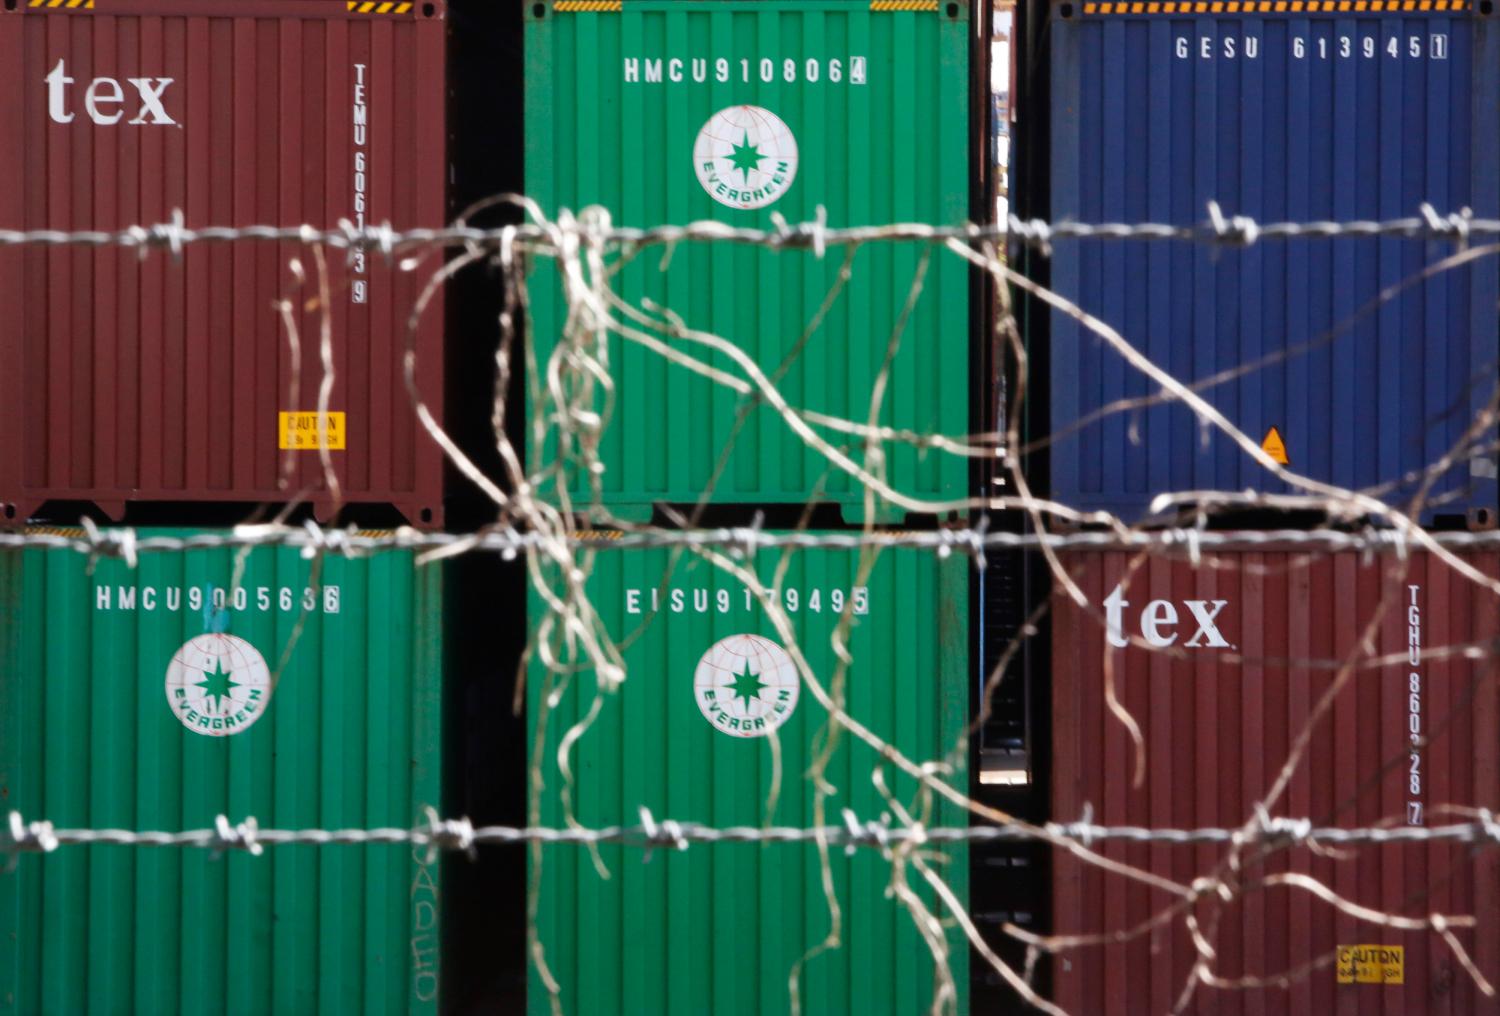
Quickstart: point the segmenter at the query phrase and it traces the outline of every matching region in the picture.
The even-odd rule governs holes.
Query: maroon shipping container
[[[1134,554],[1085,552],[1062,557],[1093,605],[1087,612],[1056,596],[1053,645],[1053,817],[1073,821],[1089,806],[1097,823],[1177,828],[1242,826],[1275,780],[1299,731],[1372,620],[1379,617],[1376,652],[1399,662],[1362,668],[1342,687],[1327,715],[1315,725],[1309,751],[1270,813],[1340,826],[1468,821],[1444,813],[1442,805],[1495,807],[1500,801],[1500,722],[1493,655],[1475,661],[1440,655],[1437,648],[1495,639],[1500,627],[1496,598],[1433,557],[1367,561],[1354,554],[1228,553],[1195,569],[1184,562],[1152,558],[1133,570]],[[1225,977],[1275,975],[1329,953],[1341,957],[1288,986],[1226,991],[1199,985],[1191,1011],[1216,1014],[1327,1013],[1467,1013],[1500,1009],[1478,991],[1437,934],[1396,931],[1346,917],[1305,891],[1271,885],[1224,906],[1198,905],[1200,920],[1219,913],[1216,974]],[[1495,925],[1500,854],[1448,843],[1353,847],[1343,859],[1298,848],[1246,867],[1246,882],[1284,871],[1310,875],[1354,903],[1403,914],[1478,914],[1481,927],[1457,932],[1488,978],[1500,984],[1500,934]],[[1071,951],[1054,960],[1056,999],[1072,1013],[1170,1013],[1195,961],[1190,937],[1180,920],[1128,942]],[[1133,928],[1166,906],[1173,897],[1055,851],[1054,928],[1058,933],[1093,933]],[[1114,843],[1098,848],[1105,855],[1185,885],[1218,866],[1228,847]],[[1120,700],[1139,724],[1146,746],[1144,781],[1133,787],[1134,752],[1128,731],[1107,709],[1103,692],[1108,651]],[[1353,964],[1344,946],[1386,947],[1386,965]],[[1487,576],[1500,575],[1500,555],[1465,558]],[[1397,957],[1400,949],[1401,983],[1371,983],[1375,976],[1392,976]],[[1414,728],[1426,745],[1413,756]]]
[[[359,222],[404,228],[441,225],[445,216],[445,3],[359,0],[23,0],[0,9],[0,228],[109,229],[168,221],[179,208],[188,226]],[[299,245],[246,241],[189,245],[178,259],[159,249],[144,258],[120,248],[5,248],[0,253],[0,521],[24,518],[47,499],[91,500],[118,518],[127,501],[287,501],[304,496],[328,511],[315,412],[323,380],[313,252]],[[442,459],[411,408],[401,369],[409,316],[428,271],[403,272],[376,252],[354,259],[329,251],[334,384],[326,440],[345,501],[393,504],[417,526],[441,523]],[[437,416],[442,406],[442,305],[432,303],[416,336],[418,388]],[[293,387],[292,351],[274,301],[291,297],[300,337],[300,375]],[[288,264],[300,257],[310,281],[297,285]]]

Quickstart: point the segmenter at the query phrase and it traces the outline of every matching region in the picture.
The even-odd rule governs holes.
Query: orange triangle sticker
[[[1283,465],[1289,464],[1285,446],[1283,440],[1276,427],[1272,426],[1266,434],[1261,444],[1261,448],[1277,463]]]

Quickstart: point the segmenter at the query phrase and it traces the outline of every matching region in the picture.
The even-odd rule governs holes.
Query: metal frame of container
[[[294,0],[92,0],[63,4],[23,2],[0,11],[0,79],[9,98],[0,108],[0,227],[109,230],[168,221],[180,209],[187,226],[356,222],[435,227],[446,221],[445,2]],[[315,255],[300,244],[244,242],[191,244],[178,253],[78,246],[0,248],[0,301],[11,323],[0,331],[0,420],[10,439],[0,443],[0,521],[22,522],[47,500],[92,501],[117,519],[135,501],[285,502],[305,496],[325,514],[332,508],[314,430],[291,442],[281,414],[313,424],[323,380]],[[442,456],[411,410],[402,367],[409,315],[426,279],[375,253],[328,254],[333,380],[330,412],[343,414],[341,431],[326,439],[345,502],[393,504],[418,527],[442,524]],[[417,386],[440,419],[443,399],[443,306],[439,292],[415,332]],[[275,301],[286,298],[300,333],[300,370]],[[288,266],[299,258],[310,280],[299,286]]]
[[[626,677],[614,691],[599,692],[593,669],[580,670],[559,684],[533,656],[529,685],[531,748],[546,788],[532,806],[542,825],[566,824],[557,749],[566,731],[598,703],[600,713],[571,749],[573,815],[586,826],[636,824],[643,805],[656,817],[724,826],[815,825],[814,792],[805,775],[828,716],[805,685],[777,736],[781,781],[773,812],[767,811],[776,763],[770,737],[736,737],[714,726],[698,701],[701,661],[720,640],[756,635],[782,643],[758,601],[737,579],[693,556],[677,559],[667,550],[618,552],[599,547],[585,588],[608,633],[617,641],[635,633],[623,650]],[[604,880],[588,847],[545,845],[532,855],[537,932],[566,1013],[754,1013],[787,1010],[793,966],[829,932],[830,924],[814,845],[723,844],[642,858],[638,849],[602,844],[597,857],[611,874]],[[962,740],[967,714],[968,590],[966,562],[908,550],[885,551],[874,563],[859,594],[860,554],[823,548],[798,551],[789,559],[780,592],[808,663],[826,685],[836,669],[831,637],[843,606],[865,602],[868,612],[853,614],[845,701],[851,714],[916,761],[949,757],[957,766],[945,778],[962,791],[969,784]],[[877,851],[837,852],[829,857],[843,915],[843,947],[813,956],[801,971],[802,1011],[886,1013],[925,1012],[933,997],[931,958],[905,909],[885,895],[892,867]],[[877,767],[903,807],[914,804],[916,783],[845,732],[826,773],[838,791],[827,799],[824,822],[850,807],[863,819],[891,811],[870,776]],[[961,900],[967,900],[967,849],[943,847],[942,874]],[[950,965],[966,1012],[969,946],[952,926]],[[550,997],[533,965],[528,1010],[550,1013]],[[763,551],[750,565],[763,582],[772,582],[782,555]],[[962,823],[964,812],[938,800],[928,822]],[[932,906],[940,906],[913,871],[911,884]],[[545,714],[545,750],[537,750],[538,726]],[[556,706],[544,713],[540,705],[556,692]]]
[[[1068,3],[1051,7],[1051,220],[1199,223],[1215,199],[1225,216],[1248,215],[1259,221],[1366,220],[1414,216],[1425,201],[1444,214],[1469,207],[1480,218],[1500,215],[1500,36],[1485,4],[1376,1],[1354,8],[1309,0],[1285,5],[1255,1],[1211,10],[1188,4]],[[1390,238],[1263,241],[1240,251],[1197,244],[1088,240],[1059,244],[1052,261],[1052,288],[1119,331],[1153,362],[1183,382],[1200,382],[1246,364],[1255,369],[1198,389],[1207,400],[1259,442],[1276,427],[1292,471],[1354,489],[1392,483],[1380,496],[1401,504],[1416,491],[1408,475],[1448,453],[1494,393],[1500,349],[1500,269],[1491,255],[1414,285],[1372,310],[1378,296],[1453,252],[1450,246]],[[1051,495],[1083,509],[1105,508],[1135,519],[1158,493],[1171,490],[1290,490],[1181,404],[1119,410],[1097,420],[1102,408],[1157,394],[1160,389],[1064,311],[1051,312]],[[1437,481],[1424,520],[1450,514],[1492,525],[1496,507],[1496,455],[1482,449]]]
[[[1470,643],[1491,646],[1500,628],[1494,597],[1430,554],[1364,561],[1354,552],[1324,556],[1275,551],[1215,553],[1213,568],[1116,552],[1065,552],[1061,559],[1093,606],[1089,613],[1056,596],[1053,629],[1053,818],[1075,821],[1089,805],[1096,823],[1160,828],[1241,827],[1276,778],[1310,714],[1377,615],[1380,625],[1369,651],[1391,662],[1358,671],[1314,730],[1307,754],[1269,814],[1311,818],[1317,824],[1366,827],[1384,819],[1437,825],[1449,819],[1440,806],[1495,808],[1500,802],[1500,712],[1492,657],[1474,660],[1436,649]],[[1404,951],[1404,984],[1342,983],[1330,962],[1285,985],[1236,992],[1199,985],[1191,1011],[1219,1013],[1308,1012],[1333,1013],[1494,1012],[1438,935],[1363,924],[1296,889],[1253,888],[1234,906],[1199,906],[1197,918],[1215,929],[1216,973],[1225,977],[1272,975],[1351,945],[1400,946]],[[1478,913],[1481,927],[1455,931],[1488,979],[1500,975],[1500,945],[1487,918],[1500,885],[1500,855],[1455,843],[1417,843],[1319,851],[1289,849],[1245,866],[1241,881],[1288,870],[1315,877],[1347,900],[1390,913]],[[1171,1011],[1196,956],[1181,918],[1128,942],[1072,951],[1053,960],[1055,1000],[1069,1011],[1107,1015]],[[1135,927],[1171,901],[1167,895],[1054,850],[1054,934],[1090,933]],[[1095,846],[1104,856],[1185,885],[1223,860],[1226,846],[1113,843]],[[1111,657],[1118,700],[1139,722],[1146,749],[1143,782],[1135,786],[1133,742],[1103,700],[1106,652]],[[1500,556],[1479,553],[1463,559],[1493,581],[1500,573]]]
[[[241,560],[228,548],[143,553],[137,568],[60,549],[0,550],[0,802],[31,820],[47,819],[59,828],[212,829],[217,814],[279,828],[408,827],[422,820],[423,805],[440,806],[441,568],[416,566],[409,550],[309,562],[294,547],[253,549]],[[438,985],[439,867],[407,844],[342,847],[278,846],[259,856],[194,849],[70,846],[49,855],[23,855],[15,872],[0,874],[0,1013],[15,1014],[78,1012],[436,1012]],[[227,700],[204,691],[202,716],[182,708],[196,700],[164,683],[175,665],[204,661],[191,648],[203,639],[233,648]],[[205,736],[185,725],[227,724],[269,673],[259,718],[230,736]]]
[[[525,25],[527,70],[526,190],[548,216],[597,204],[608,208],[616,225],[645,226],[713,219],[735,226],[772,228],[774,212],[793,222],[815,220],[820,205],[835,226],[904,221],[957,224],[968,217],[970,3],[877,6],[866,0],[792,2],[648,0],[587,4],[552,1],[530,6]],[[637,345],[613,337],[609,354],[616,373],[612,421],[602,437],[603,496],[610,506],[697,502],[733,433],[739,435],[713,500],[742,503],[836,502],[850,519],[861,512],[862,486],[809,448],[775,412]],[[842,255],[762,251],[725,242],[683,245],[666,264],[658,255],[638,259],[613,282],[623,298],[638,305],[648,297],[682,314],[687,324],[732,340],[772,376],[794,350],[839,274]],[[859,252],[849,285],[777,383],[792,405],[858,421],[868,419],[871,388],[926,244],[873,244]],[[918,432],[964,433],[969,429],[968,268],[959,260],[936,251],[893,363],[881,423]],[[795,177],[775,203],[748,211],[718,203],[695,176],[694,141],[717,112],[748,104],[769,109],[784,121],[799,147]],[[887,449],[889,479],[901,491],[928,498],[961,499],[967,487],[967,460],[897,444]],[[564,310],[555,266],[541,258],[530,276],[533,342],[543,361],[560,341]],[[559,454],[551,444],[530,450],[535,462]],[[732,369],[727,357],[704,353],[717,367]],[[824,431],[840,445],[848,436]]]

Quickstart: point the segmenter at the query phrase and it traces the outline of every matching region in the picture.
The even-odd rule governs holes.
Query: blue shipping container
[[[1500,214],[1500,28],[1459,0],[1248,0],[1242,3],[1081,3],[1054,5],[1052,17],[1052,220],[1203,223],[1208,202],[1258,221],[1388,219],[1415,215],[1424,201],[1443,214],[1467,207],[1486,219]],[[1416,489],[1408,476],[1453,448],[1496,387],[1499,269],[1493,255],[1415,283],[1382,304],[1377,295],[1454,252],[1450,244],[1386,238],[1264,241],[1241,250],[1181,242],[1093,241],[1060,243],[1053,261],[1052,288],[1115,328],[1157,365],[1181,380],[1201,382],[1243,364],[1259,366],[1200,389],[1202,396],[1258,442],[1276,428],[1293,472],[1346,487],[1375,488],[1392,504],[1404,503]],[[1160,389],[1073,317],[1054,311],[1051,321],[1051,492],[1059,501],[1139,519],[1158,492],[1202,489],[1288,492],[1284,485],[1216,430],[1206,437],[1188,408],[1177,403],[1099,414],[1107,406],[1156,394]],[[1435,484],[1424,519],[1496,506],[1495,455],[1490,452],[1460,461]],[[1188,9],[1241,12],[1183,16]]]

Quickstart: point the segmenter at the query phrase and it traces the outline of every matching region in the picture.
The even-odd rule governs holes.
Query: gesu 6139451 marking
[[[1378,37],[1374,34],[1341,34],[1292,36],[1286,42],[1290,58],[1297,60],[1364,59],[1416,59],[1445,60],[1449,58],[1450,40],[1446,33],[1393,35]],[[1174,38],[1174,56],[1180,60],[1256,60],[1262,57],[1269,42],[1262,36],[1251,34],[1215,36],[1206,35],[1195,37],[1181,35]]]

